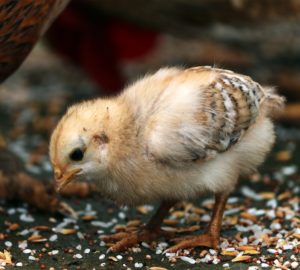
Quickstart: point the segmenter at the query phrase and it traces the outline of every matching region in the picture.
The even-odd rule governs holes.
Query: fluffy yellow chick
[[[121,233],[105,237],[104,241],[116,241],[110,250],[121,251],[142,241],[152,241],[161,233],[160,224],[169,210],[177,201],[198,198],[201,194],[209,192],[215,195],[215,204],[211,221],[205,234],[184,239],[168,250],[173,252],[179,249],[201,246],[216,248],[219,242],[222,217],[228,196],[235,186],[240,175],[247,175],[262,163],[274,142],[274,129],[270,117],[273,111],[283,106],[284,99],[273,93],[272,89],[264,88],[250,78],[227,70],[205,67],[197,67],[188,69],[172,68],[164,68],[151,75],[146,76],[125,89],[119,96],[112,98],[104,98],[88,101],[72,106],[62,118],[53,133],[50,144],[50,156],[58,186],[62,187],[74,179],[95,180],[102,195],[115,201],[119,204],[133,205],[161,201],[161,206],[146,226],[137,232]]]

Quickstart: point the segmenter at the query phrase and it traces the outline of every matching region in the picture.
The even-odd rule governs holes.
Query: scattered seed
[[[51,231],[51,228],[47,226],[36,226],[32,228],[33,230],[40,231]]]
[[[8,229],[12,231],[18,230],[20,227],[20,225],[16,223],[13,223],[9,225]]]
[[[75,231],[77,230],[73,229],[64,228],[58,231],[58,232],[64,235],[69,235],[74,234],[77,232]]]
[[[143,263],[139,263],[137,261],[134,265],[135,268],[142,268],[143,267]]]
[[[83,256],[80,254],[75,254],[73,257],[77,259],[82,259]]]
[[[112,261],[117,262],[119,260],[117,258],[113,256],[109,256],[108,259]]]
[[[91,221],[96,219],[98,217],[91,215],[85,215],[84,217],[83,215],[81,219],[85,221]]]
[[[223,250],[221,253],[221,255],[228,256],[235,256],[239,253],[238,252],[233,250],[234,251]]]
[[[129,222],[128,220],[127,227],[137,227],[138,226],[142,223],[141,220],[130,220]]]
[[[289,161],[291,158],[291,153],[288,151],[285,150],[277,152],[275,156],[278,161]]]
[[[180,256],[180,259],[183,261],[187,262],[191,264],[195,264],[196,262],[194,259],[186,256]]]
[[[53,236],[52,234],[49,238],[49,241],[53,242],[57,240],[58,238],[59,237],[55,234]]]
[[[35,221],[33,217],[32,216],[25,213],[23,213],[22,215],[21,213],[20,220],[24,222],[31,223]]]
[[[8,241],[5,241],[5,246],[8,247],[12,247],[12,242]]]
[[[57,255],[59,252],[59,250],[52,250],[51,253],[51,255]]]
[[[233,259],[232,258],[232,262],[237,262],[248,261],[253,257],[246,255],[241,255],[239,256],[238,256]]]
[[[33,235],[29,237],[28,240],[28,241],[36,243],[41,242],[45,242],[48,240],[40,235]]]

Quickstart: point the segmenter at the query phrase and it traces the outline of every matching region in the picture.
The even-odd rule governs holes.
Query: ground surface
[[[279,127],[277,144],[268,160],[258,173],[247,179],[243,179],[227,203],[223,226],[221,247],[219,251],[199,249],[192,251],[184,251],[178,254],[161,254],[171,242],[161,238],[155,246],[144,245],[119,254],[106,254],[107,247],[99,237],[104,234],[130,227],[137,227],[151,216],[158,205],[147,205],[135,209],[121,208],[94,195],[86,199],[64,199],[77,211],[78,219],[40,212],[21,202],[8,202],[4,199],[0,203],[0,252],[9,251],[6,255],[0,253],[0,261],[9,261],[10,254],[14,265],[26,269],[85,269],[219,269],[259,269],[263,267],[278,269],[299,269],[300,233],[299,203],[300,187],[299,163],[300,159],[300,131],[296,129]],[[50,131],[68,104],[80,99],[95,96],[96,92],[90,84],[77,72],[65,65],[49,61],[47,65],[43,65],[38,61],[30,60],[25,67],[0,88],[0,119],[1,137],[5,138],[7,146],[20,157],[28,173],[44,182],[52,179],[51,168],[47,158],[47,144]],[[212,203],[211,197],[204,197],[194,202],[185,202],[178,205],[173,209],[164,224],[164,229],[176,231],[179,236],[200,233],[207,226]],[[47,57],[37,52],[38,57]],[[6,265],[7,270],[13,266]]]

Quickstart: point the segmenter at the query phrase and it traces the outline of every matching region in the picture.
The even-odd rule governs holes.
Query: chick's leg
[[[167,234],[168,233],[163,231],[159,228],[164,218],[168,213],[170,209],[176,202],[167,202],[163,202],[155,214],[145,226],[139,230],[134,232],[122,232],[112,235],[101,237],[106,242],[117,242],[112,246],[110,247],[108,251],[117,252],[122,251],[137,244],[141,242],[145,242],[149,243],[156,239],[161,235]]]
[[[201,246],[208,247],[216,249],[219,244],[220,232],[222,223],[222,219],[225,207],[228,197],[228,195],[223,194],[219,194],[215,196],[215,202],[212,216],[207,232],[204,234],[190,237],[182,239],[175,239],[175,241],[179,243],[169,248],[167,251],[172,253],[177,251],[181,249],[198,247]]]

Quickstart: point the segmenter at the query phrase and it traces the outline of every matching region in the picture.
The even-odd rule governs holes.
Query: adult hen
[[[1,24],[0,37],[0,82],[5,79],[17,69],[32,49],[38,40],[47,29],[55,18],[60,13],[70,0],[28,0],[24,1],[8,0],[0,0],[0,20]]]
[[[151,75],[146,76],[127,88],[117,97],[91,100],[72,106],[63,117],[52,134],[50,145],[50,156],[59,188],[76,179],[84,179],[95,180],[103,196],[110,198],[119,204],[135,205],[158,201],[162,203],[157,212],[147,225],[138,232],[118,234],[104,237],[104,241],[118,241],[109,250],[119,251],[143,241],[151,241],[161,233],[160,223],[174,203],[181,200],[194,199],[208,192],[214,193],[216,199],[210,224],[205,234],[185,239],[169,249],[170,252],[189,247],[202,246],[217,248],[219,241],[222,216],[228,196],[237,183],[239,176],[249,174],[262,163],[274,142],[274,128],[270,118],[273,111],[282,107],[284,99],[273,93],[272,89],[262,87],[250,78],[227,70],[205,67],[197,67],[189,69],[164,68]]]
[[[63,9],[68,4],[69,0],[0,0],[0,83],[12,74],[21,64],[30,52],[38,40],[47,29],[55,18]],[[1,173],[0,182],[1,189],[0,196],[1,199],[20,199],[41,209],[53,211],[61,210],[66,213],[71,214],[70,209],[66,204],[62,203],[55,197],[48,194],[46,186],[39,181],[24,173],[17,156],[10,152],[10,150],[0,143],[0,175]],[[32,196],[27,196],[29,192]]]

